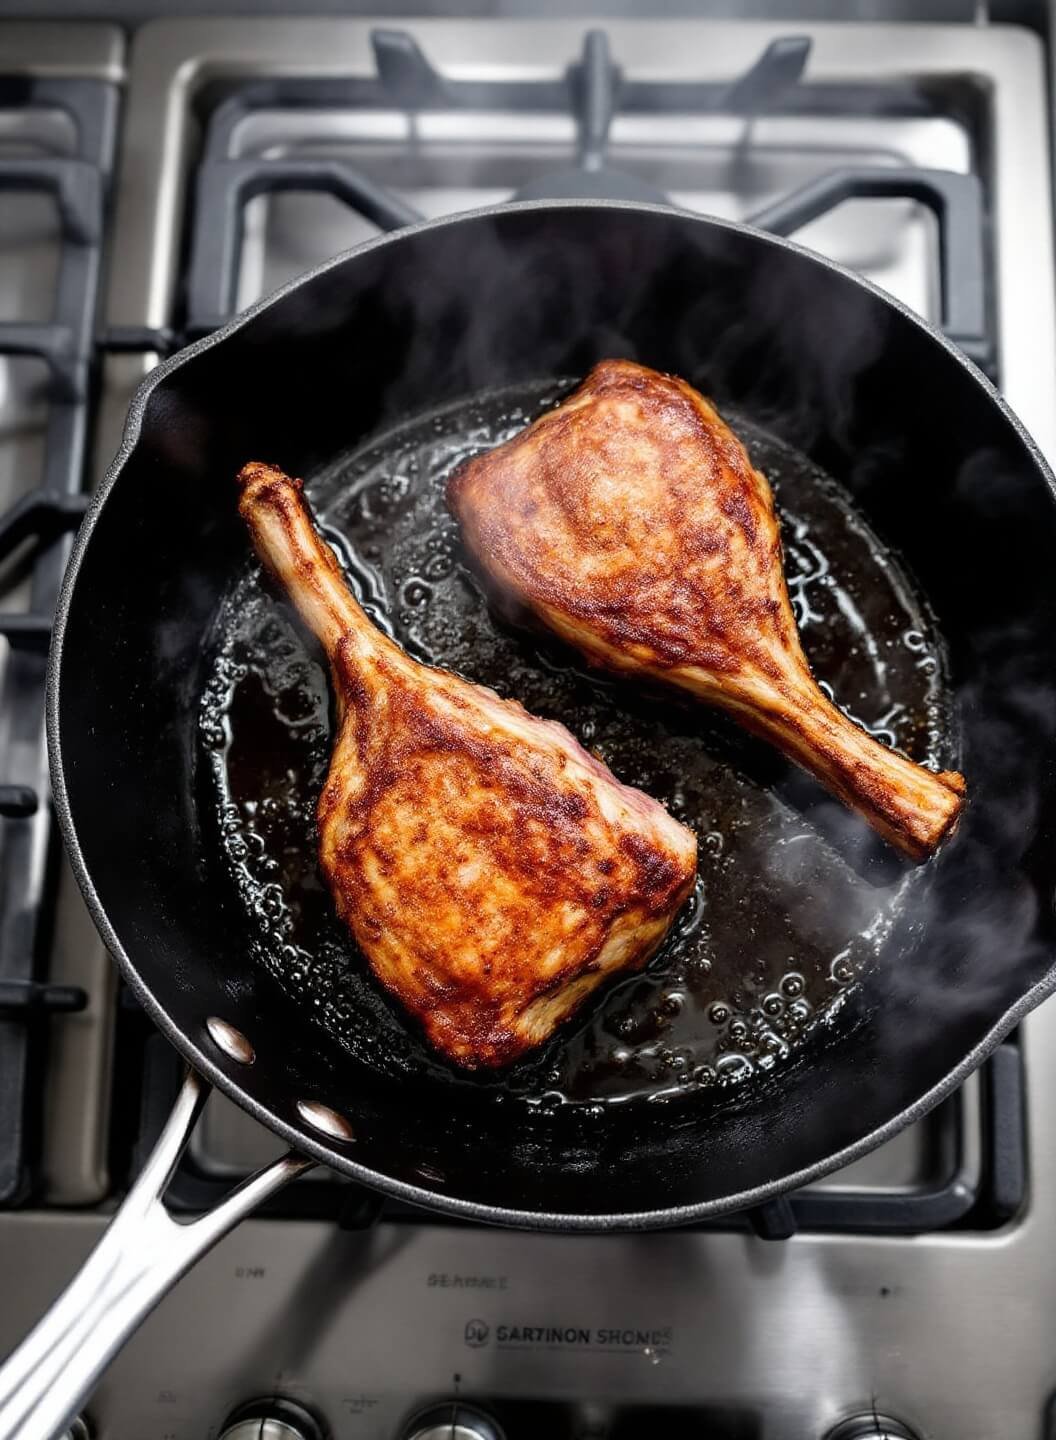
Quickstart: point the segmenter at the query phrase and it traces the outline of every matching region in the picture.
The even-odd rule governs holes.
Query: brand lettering
[[[501,1325],[497,1329],[496,1336],[498,1343],[590,1345],[592,1332],[589,1328],[529,1326],[509,1326]]]
[[[637,1327],[633,1326],[589,1327],[546,1325],[500,1324],[495,1329],[495,1342],[500,1346],[586,1347],[600,1349],[663,1352],[670,1348],[674,1337],[671,1327]]]

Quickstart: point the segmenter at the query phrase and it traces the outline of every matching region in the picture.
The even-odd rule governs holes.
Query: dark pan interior
[[[876,961],[895,914],[922,902],[929,869],[903,865],[875,834],[790,764],[717,714],[676,695],[591,673],[570,651],[488,604],[444,501],[445,481],[466,458],[517,430],[569,391],[552,380],[480,393],[399,425],[307,480],[313,506],[371,616],[422,662],[448,667],[565,723],[624,779],[659,799],[698,835],[697,891],[647,972],[612,985],[551,1041],[511,1068],[472,1077],[480,1099],[518,1109],[679,1102],[702,1106],[703,1094],[771,1079],[818,1025],[832,1023],[859,971]],[[203,831],[216,835],[245,912],[249,943],[289,996],[353,1055],[385,1073],[417,1072],[424,1084],[450,1085],[457,1074],[426,1047],[398,1003],[388,1001],[335,911],[318,872],[315,811],[333,750],[333,717],[325,661],[246,545],[246,556],[218,610],[200,725]],[[957,764],[942,646],[934,619],[897,563],[833,481],[800,454],[729,410],[756,463],[773,482],[782,519],[790,594],[814,670],[875,734],[940,768]]]
[[[815,1170],[901,1117],[979,1058],[996,1025],[1051,977],[1052,736],[1056,721],[1053,597],[1048,565],[1056,529],[1049,479],[1027,442],[972,371],[911,318],[852,279],[776,240],[656,209],[583,204],[509,208],[404,234],[330,265],[154,379],[143,401],[142,423],[96,515],[62,608],[53,663],[52,741],[60,812],[97,920],[167,1031],[264,1119],[320,1145],[296,1115],[297,1099],[319,1099],[350,1117],[356,1139],[332,1146],[332,1163],[452,1203],[491,1206],[556,1222],[574,1217],[684,1218],[685,1207],[723,1208]],[[251,455],[322,480],[335,457],[463,395],[583,373],[594,360],[619,353],[680,374],[834,476],[927,598],[947,646],[952,720],[939,744],[959,743],[972,799],[957,836],[914,882],[880,954],[831,1026],[819,1027],[793,1057],[753,1083],[658,1104],[526,1106],[496,1103],[493,1089],[457,1082],[435,1067],[381,1065],[322,1040],[308,1009],[288,999],[255,959],[254,937],[201,800],[200,697],[216,658],[216,606],[245,564],[246,542],[234,511],[232,474]],[[242,1072],[210,1049],[203,1022],[214,1013],[240,1026],[256,1045],[257,1063]],[[888,861],[867,847],[853,861],[877,887],[893,883]],[[795,788],[788,798],[813,826],[832,826],[831,811]]]

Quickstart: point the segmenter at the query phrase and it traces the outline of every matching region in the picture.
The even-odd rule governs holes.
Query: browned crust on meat
[[[447,498],[475,551],[534,603],[575,619],[612,650],[665,669],[689,663],[705,664],[715,672],[738,672],[750,660],[775,673],[769,647],[744,653],[755,630],[776,631],[785,645],[798,644],[780,564],[780,537],[769,484],[751,465],[743,445],[699,394],[683,381],[625,361],[603,361],[565,403],[542,417],[507,444],[468,461],[449,481]]]
[[[342,717],[330,770],[318,803],[321,866],[340,916],[349,925],[378,978],[421,1023],[434,1047],[465,1067],[503,1065],[543,1041],[609,974],[641,968],[655,951],[694,880],[696,851],[694,838],[651,798],[620,784],[558,724],[533,718],[520,706],[442,671],[419,666],[372,627],[346,590],[333,553],[318,539],[295,481],[257,463],[241,471],[241,508],[262,557],[326,643]]]
[[[591,785],[547,753],[530,754],[518,739],[481,733],[435,705],[432,695],[405,690],[389,676],[384,727],[379,727],[370,696],[350,694],[346,725],[356,736],[342,743],[318,805],[322,865],[342,918],[349,924],[381,979],[422,1022],[433,1043],[464,1064],[502,1065],[537,1043],[516,1022],[534,1003],[588,977],[605,978],[598,957],[620,921],[657,929],[656,944],[692,885],[693,867],[649,833],[622,832],[603,817]],[[353,799],[343,779],[341,750],[347,745],[357,753],[366,782]],[[649,942],[624,969],[645,964],[656,945]]]
[[[809,770],[912,859],[926,858],[952,829],[963,805],[964,781],[956,772],[932,773],[872,740],[829,702],[813,680],[801,647],[784,579],[779,529],[769,484],[753,466],[743,445],[705,398],[682,380],[627,361],[602,361],[570,397],[506,444],[471,460],[450,479],[447,498],[470,547],[499,591],[512,594],[596,665],[662,678],[724,708]]]

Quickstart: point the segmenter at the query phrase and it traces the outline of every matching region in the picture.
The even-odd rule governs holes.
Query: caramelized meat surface
[[[545,1040],[609,975],[642,967],[661,942],[694,880],[696,839],[652,798],[621,784],[559,724],[533,717],[519,705],[446,672],[421,666],[373,626],[348,590],[336,557],[313,525],[298,483],[267,465],[251,462],[239,474],[240,508],[257,550],[328,655],[339,718],[337,742],[318,806],[321,867],[337,907],[379,979],[420,1022],[435,1049],[463,1067],[502,1065]]]
[[[498,589],[511,595],[596,664],[669,682],[721,707],[797,761],[911,859],[926,858],[954,824],[963,804],[964,780],[954,772],[933,773],[874,740],[830,702],[813,679],[799,640],[784,578],[779,531],[770,487],[715,409],[686,382],[625,360],[600,362],[573,395],[504,445],[471,460],[449,481],[448,500],[478,561]]]

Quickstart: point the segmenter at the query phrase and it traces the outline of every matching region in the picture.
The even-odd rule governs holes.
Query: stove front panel
[[[539,1436],[601,1440],[628,1435],[756,1436],[763,1440],[821,1440],[841,1417],[875,1406],[935,1440],[1037,1440],[1044,1401],[1056,1375],[1045,1317],[1056,1313],[1056,1276],[1047,1264],[1054,1207],[1046,1204],[1023,1233],[920,1242],[804,1238],[776,1244],[736,1235],[656,1235],[636,1237],[548,1237],[458,1227],[383,1224],[358,1234],[307,1221],[248,1221],[181,1282],[109,1371],[88,1409],[98,1440],[200,1440],[217,1435],[230,1411],[254,1397],[281,1393],[321,1413],[339,1440],[396,1440],[402,1421],[422,1403],[459,1396],[495,1413],[513,1440]],[[0,1351],[15,1342],[21,1325],[41,1309],[101,1229],[101,1220],[20,1215],[0,1225],[0,1272],[19,1302],[0,1306]]]

